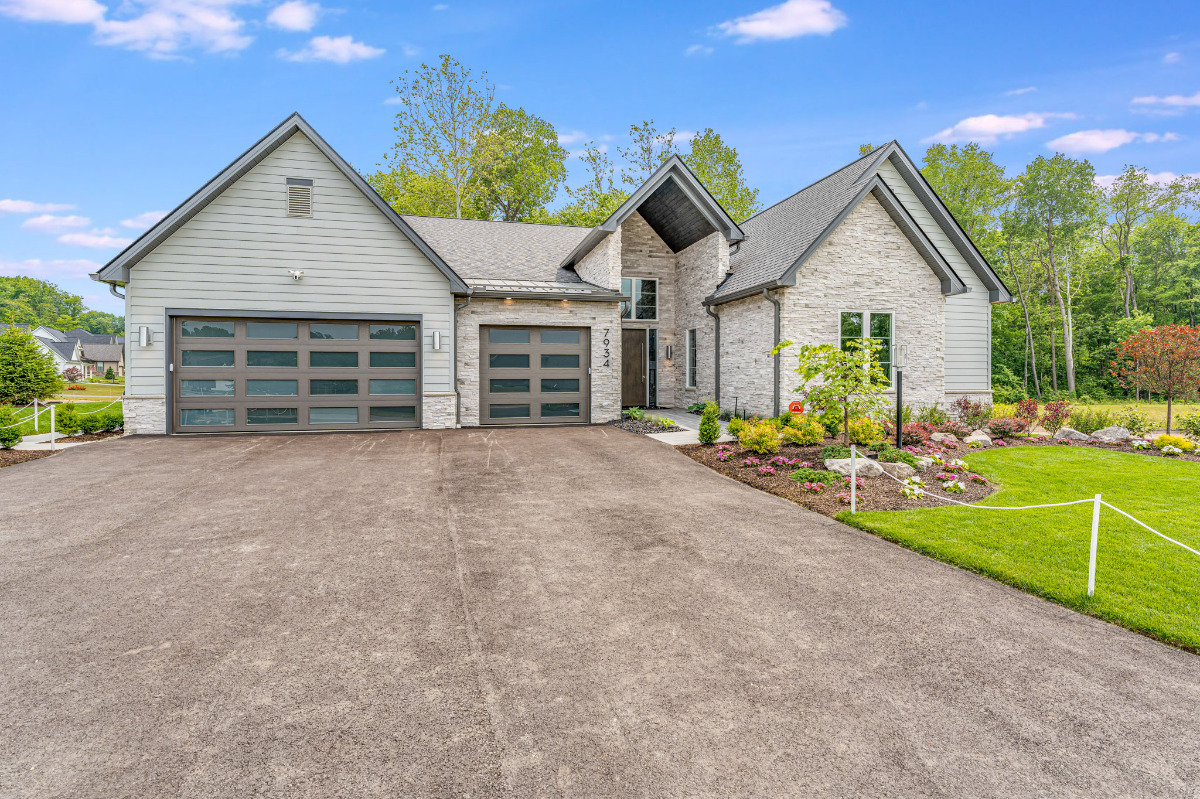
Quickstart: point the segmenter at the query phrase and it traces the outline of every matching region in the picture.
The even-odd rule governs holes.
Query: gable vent
[[[312,195],[313,181],[309,179],[288,178],[286,181],[287,185],[287,216],[302,217],[312,217]]]

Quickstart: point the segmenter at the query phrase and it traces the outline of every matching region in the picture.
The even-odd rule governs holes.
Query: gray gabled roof
[[[576,264],[636,211],[641,210],[644,219],[673,251],[677,252],[714,231],[720,231],[730,243],[743,240],[745,236],[742,230],[677,155],[672,155],[601,224],[591,229],[561,263],[562,267],[572,267]]]
[[[747,238],[730,257],[730,275],[707,300],[710,304],[726,302],[776,287],[794,285],[797,271],[867,194],[873,194],[941,280],[943,293],[954,294],[966,291],[964,283],[877,173],[882,162],[890,160],[988,289],[992,301],[1006,301],[1011,297],[1004,285],[945,208],[903,150],[894,141],[867,154],[741,223]]]
[[[119,286],[129,281],[129,269],[181,227],[214,199],[296,133],[302,133],[374,204],[379,211],[419,248],[422,252],[450,281],[452,291],[467,292],[467,285],[445,262],[366,182],[298,113],[293,113],[186,200],[121,252],[91,278]]]
[[[109,344],[82,342],[82,356],[84,360],[95,362],[118,362],[122,360],[123,356],[123,346],[116,344]]]
[[[66,341],[58,341],[42,337],[36,337],[39,342],[44,346],[53,351],[61,358],[66,361],[71,362],[77,361],[76,353],[76,349],[78,342],[74,340]]]

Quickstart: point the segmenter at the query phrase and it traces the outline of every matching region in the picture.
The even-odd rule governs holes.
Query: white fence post
[[[50,417],[50,448],[52,452],[55,451],[55,415],[53,406],[48,406]]]
[[[856,461],[857,455],[855,445],[851,444],[851,490],[850,494],[851,498],[851,513],[856,513]]]
[[[1098,534],[1101,505],[1101,494],[1095,494],[1094,501],[1090,548],[1088,587],[1087,593],[1089,597],[1094,596],[1096,567],[1097,561]]]

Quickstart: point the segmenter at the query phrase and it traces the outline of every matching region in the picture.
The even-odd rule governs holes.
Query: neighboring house
[[[29,331],[34,337],[41,349],[49,354],[54,361],[55,367],[60,374],[73,367],[85,371],[85,365],[83,361],[82,348],[78,341],[66,339],[62,332],[45,326],[33,326],[26,324],[16,324],[15,327]],[[0,331],[9,326],[5,324],[0,324]]]
[[[102,343],[80,342],[82,352],[81,357],[84,364],[86,376],[105,377],[111,367],[115,377],[124,377],[124,345],[113,343]]]
[[[397,215],[299,115],[292,115],[92,277],[124,290],[131,341],[125,403],[126,430],[135,433],[424,428],[505,424],[601,423],[618,418],[623,405],[679,406],[708,397],[764,415],[786,408],[796,384],[790,355],[769,356],[775,341],[840,344],[867,336],[883,339],[888,367],[895,345],[908,345],[904,398],[911,403],[945,403],[961,395],[990,396],[990,305],[1012,298],[896,142],[875,150],[738,226],[677,157],[667,160],[604,224],[588,228]]]

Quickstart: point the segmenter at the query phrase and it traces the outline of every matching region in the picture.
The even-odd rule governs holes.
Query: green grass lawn
[[[958,507],[838,515],[840,520],[927,555],[1200,654],[1200,557],[1162,539],[1105,507],[1101,512],[1095,596],[1086,596],[1092,504],[1059,508],[1015,511],[995,511]],[[1195,508],[1200,492],[1200,464],[1076,447],[1015,447],[966,454],[971,469],[1002,485],[1002,490],[978,504],[991,505],[1027,505],[1087,498],[1096,494],[1163,533],[1200,550],[1200,523]]]
[[[1164,402],[1153,402],[1143,401],[1136,403],[1124,403],[1114,402],[1099,403],[1092,405],[1078,405],[1074,407],[1093,409],[1102,409],[1115,416],[1122,411],[1125,406],[1131,404],[1145,411],[1151,421],[1158,429],[1165,426],[1167,404]],[[1192,404],[1177,402],[1172,404],[1172,410],[1173,422],[1180,414],[1194,412],[1200,409],[1200,404]]]
[[[42,410],[39,415],[38,422],[38,428],[35,432],[32,419],[33,413],[33,408],[27,408],[18,412],[18,418],[31,419],[19,429],[22,435],[32,435],[36,433],[50,433],[50,410]],[[98,401],[75,403],[78,412],[92,412],[106,407],[112,400],[107,399]],[[108,410],[120,410],[122,406],[121,402],[111,406]]]
[[[125,388],[123,384],[91,383],[69,384],[83,386],[85,390],[65,390],[59,393],[59,398],[75,401],[84,398],[96,398],[105,397],[114,398],[122,396]]]

